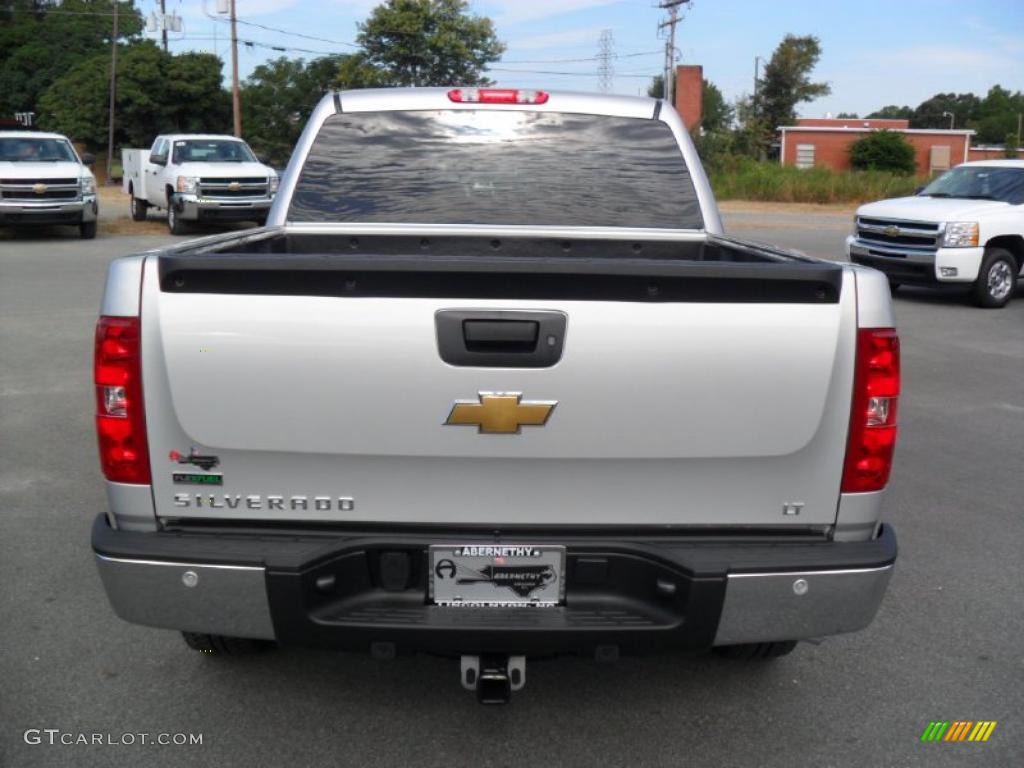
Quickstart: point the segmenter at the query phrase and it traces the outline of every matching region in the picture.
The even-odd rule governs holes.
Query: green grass
[[[718,200],[747,200],[798,203],[859,203],[913,194],[918,186],[927,183],[928,179],[880,171],[861,171],[839,172],[824,168],[816,168],[803,170],[773,162],[761,162],[745,157],[729,157],[716,162],[709,172],[711,184]]]

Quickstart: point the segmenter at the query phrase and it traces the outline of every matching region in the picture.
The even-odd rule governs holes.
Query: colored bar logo
[[[930,721],[920,738],[921,742],[935,742],[939,741],[956,742],[970,741],[975,742],[988,741],[998,721]]]

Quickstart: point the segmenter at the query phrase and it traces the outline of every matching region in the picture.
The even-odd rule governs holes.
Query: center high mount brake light
[[[465,89],[453,89],[448,92],[448,97],[452,102],[461,103],[511,104],[544,104],[549,100],[549,95],[546,91],[514,89],[488,88],[467,88]]]

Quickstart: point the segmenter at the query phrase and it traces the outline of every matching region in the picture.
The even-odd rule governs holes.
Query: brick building
[[[843,171],[850,169],[849,148],[853,142],[876,130],[884,129],[899,132],[914,146],[918,174],[927,175],[946,170],[969,159],[970,140],[974,130],[910,129],[908,120],[813,118],[800,118],[795,126],[780,127],[781,138],[780,159],[782,164],[806,168],[818,166]]]
[[[699,127],[702,117],[703,76],[701,65],[679,65],[676,69],[674,104],[676,110],[689,130],[693,131]]]

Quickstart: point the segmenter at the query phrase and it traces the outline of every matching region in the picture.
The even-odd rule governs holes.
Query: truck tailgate
[[[162,517],[273,520],[359,521],[499,526],[616,524],[702,526],[821,526],[835,522],[853,375],[856,316],[852,277],[839,272],[838,294],[828,301],[728,299],[727,292],[701,301],[692,295],[656,300],[613,300],[598,293],[509,298],[429,290],[384,296],[339,290],[169,289],[152,258],[147,263],[143,305],[143,358],[147,417],[157,514]],[[545,368],[450,365],[439,354],[437,312],[459,309],[487,317],[496,311],[558,312],[567,318],[560,360]],[[516,434],[486,433],[471,425],[446,424],[456,402],[481,403],[481,393],[516,393],[525,402],[557,403],[543,424],[524,424]],[[190,451],[218,462],[209,469],[188,462]],[[203,475],[221,476],[208,486]]]

